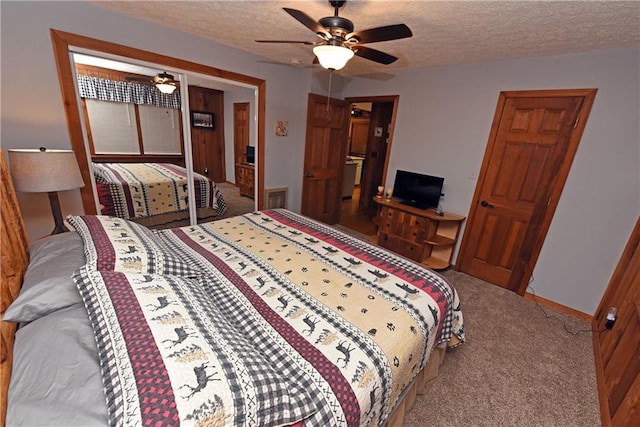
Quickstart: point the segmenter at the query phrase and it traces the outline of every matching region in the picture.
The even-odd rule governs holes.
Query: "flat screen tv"
[[[401,170],[397,170],[393,190],[393,197],[397,198],[402,203],[422,209],[437,208],[441,196],[444,178],[435,176],[427,175]]]
[[[246,149],[246,163],[253,164],[255,163],[255,147],[253,146],[247,146]]]

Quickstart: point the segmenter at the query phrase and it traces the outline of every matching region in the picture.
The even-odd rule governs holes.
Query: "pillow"
[[[52,312],[83,301],[71,277],[75,270],[85,264],[82,241],[77,232],[69,232],[43,238],[36,241],[29,247],[30,262],[25,273],[21,290],[19,295],[16,299],[7,309],[4,315],[3,320],[19,323],[30,322]]]
[[[100,271],[117,271],[127,273],[162,274],[196,277],[199,273],[198,268],[190,265],[173,255],[173,251],[165,246],[163,242],[157,238],[151,230],[139,224],[127,220],[114,217],[97,215],[93,216],[70,216],[66,219],[79,233],[84,243],[84,251],[89,269]]]
[[[78,303],[52,313],[18,329],[14,346],[12,374],[9,388],[6,421],[7,426],[108,426],[107,411],[97,350],[93,331],[83,303]]]

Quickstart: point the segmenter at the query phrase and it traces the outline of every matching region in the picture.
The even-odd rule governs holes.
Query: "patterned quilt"
[[[142,425],[163,424],[248,426],[292,424],[302,420],[304,426],[382,426],[417,374],[427,362],[434,347],[448,343],[455,336],[464,341],[463,320],[457,293],[441,276],[417,264],[310,219],[285,210],[267,210],[198,225],[153,232],[153,247],[144,243],[146,231],[115,218],[91,217],[70,221],[80,233],[93,259],[108,259],[78,271],[75,278],[87,306],[96,333],[112,425]],[[95,266],[117,266],[135,254],[142,270],[98,271]]]
[[[188,209],[186,169],[173,164],[159,163],[93,163],[93,168],[98,193],[99,203],[103,206],[100,212],[104,215],[115,216],[126,219],[144,217]],[[215,209],[216,215],[222,215],[226,209],[226,204],[215,183],[202,175],[194,173],[196,208],[206,207]]]

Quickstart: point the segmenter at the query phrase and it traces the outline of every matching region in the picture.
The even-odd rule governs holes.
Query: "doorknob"
[[[204,168],[204,174],[208,174],[209,170],[208,172],[208,168]]]
[[[493,207],[495,206],[491,204],[485,200],[481,201],[481,206],[484,207]]]
[[[306,173],[305,172],[304,177],[310,178],[314,176],[314,175],[310,173]]]

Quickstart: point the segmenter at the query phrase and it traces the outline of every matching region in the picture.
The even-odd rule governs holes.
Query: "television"
[[[397,198],[399,202],[422,209],[438,208],[443,186],[444,178],[401,170],[397,170],[393,190],[393,197]]]
[[[246,163],[253,164],[255,163],[255,147],[253,146],[247,146],[246,149]]]

